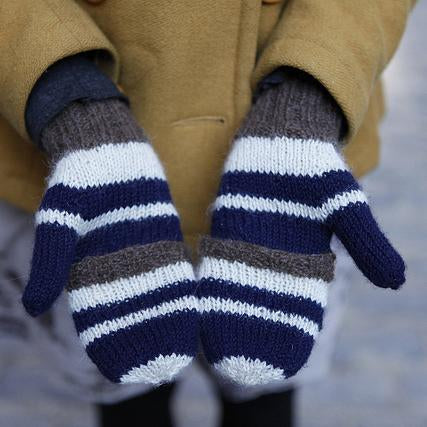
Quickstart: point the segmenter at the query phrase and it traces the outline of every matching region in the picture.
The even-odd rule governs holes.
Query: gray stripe
[[[202,240],[200,249],[203,256],[209,256],[230,261],[234,261],[241,262],[254,267],[268,269],[279,272],[286,273],[301,277],[315,278],[322,279],[328,282],[333,281],[334,273],[335,256],[332,252],[323,254],[316,254],[312,255],[289,253],[284,251],[276,250],[241,241],[217,239],[206,237]]]
[[[315,79],[302,71],[287,69],[284,82],[261,93],[249,113],[238,135],[239,137],[252,136],[267,137],[271,138],[285,136],[290,138],[309,139],[316,139],[337,144],[343,137],[346,131],[346,122],[343,114],[336,102],[324,87]]]
[[[51,160],[57,161],[67,153],[79,149],[89,149],[104,144],[114,144],[132,141],[147,141],[147,138],[133,117],[128,107],[123,101],[115,99],[93,101],[86,103],[75,102],[71,104],[60,114],[46,126],[41,136],[41,143],[50,156]]]
[[[189,257],[183,243],[174,241],[162,241],[154,243],[140,246],[132,246],[107,255],[87,257],[80,262],[73,265],[67,290],[71,290],[81,288],[96,283],[102,283],[128,277],[150,271],[154,269],[181,261],[189,261]]]

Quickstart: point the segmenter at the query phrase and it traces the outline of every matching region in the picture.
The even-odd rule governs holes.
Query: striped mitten
[[[262,93],[251,110],[232,147],[213,209],[211,236],[204,239],[201,246],[202,259],[198,272],[200,305],[202,310],[201,337],[206,358],[221,374],[243,385],[252,385],[284,379],[295,375],[306,362],[322,325],[329,284],[333,278],[335,257],[330,248],[331,237],[334,232],[345,246],[357,265],[369,280],[379,287],[397,289],[404,281],[404,262],[380,230],[370,210],[365,196],[337,151],[344,120],[339,108],[323,87],[312,78],[302,73],[289,73],[284,83]]]
[[[197,299],[194,295],[195,287],[194,272],[183,244],[178,215],[172,201],[162,166],[142,131],[135,122],[127,106],[120,100],[106,100],[87,103],[73,103],[51,122],[42,134],[42,144],[52,159],[52,170],[41,206],[36,215],[36,237],[30,278],[23,297],[24,306],[31,315],[36,316],[49,308],[66,286],[77,332],[89,356],[103,374],[113,382],[143,382],[156,384],[171,380],[184,366],[188,365],[197,351],[198,335]]]

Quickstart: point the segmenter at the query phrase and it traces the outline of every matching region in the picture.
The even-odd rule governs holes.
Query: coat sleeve
[[[281,17],[259,57],[254,71],[252,84],[253,88],[267,75],[279,66],[290,66],[306,71],[322,83],[336,100],[345,114],[349,127],[349,140],[356,134],[364,118],[375,83],[396,50],[405,27],[409,12],[414,3],[414,0],[331,0],[327,1],[309,0],[288,0],[284,7]]]
[[[113,80],[117,80],[118,70],[118,61],[115,49],[85,11],[78,6],[76,2],[69,0],[13,0],[15,1],[0,1],[0,51],[2,55],[0,62],[0,113],[24,138],[28,139],[25,124],[25,106],[31,90],[38,79],[48,67],[62,58],[82,52],[93,51],[96,56],[96,61],[101,67]]]

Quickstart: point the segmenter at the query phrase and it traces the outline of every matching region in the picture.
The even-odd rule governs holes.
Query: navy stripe
[[[78,189],[69,187],[62,184],[55,185],[47,190],[41,208],[46,209],[56,209],[74,214],[80,214],[82,218],[87,220],[112,210],[124,207],[159,202],[170,202],[171,198],[167,182],[159,179],[148,179],[142,178],[122,183],[110,184],[98,187],[91,187],[84,189]]]
[[[225,357],[236,356],[243,356],[264,361],[274,367],[283,369],[287,378],[294,375],[306,362],[311,352],[314,342],[313,336],[304,333],[296,327],[292,327],[278,323],[263,321],[254,317],[236,316],[212,312],[202,317],[201,338],[207,359],[211,363],[217,363]]]
[[[103,255],[114,252],[127,247],[140,244],[142,245],[163,240],[178,241],[182,241],[182,234],[180,229],[179,218],[176,216],[163,216],[159,217],[152,217],[137,221],[125,221],[109,225],[95,230],[87,234],[78,241],[75,263],[87,256]]]
[[[278,213],[256,212],[250,212],[243,209],[232,209],[222,208],[213,212],[212,224],[212,237],[226,239],[245,241],[267,247],[273,249],[277,249],[297,253],[311,254],[326,253],[330,253],[330,246],[331,232],[328,227],[319,222],[304,218],[284,215]]]
[[[76,328],[79,333],[90,327],[102,322],[115,319],[141,310],[145,310],[175,299],[194,294],[195,288],[195,282],[189,280],[182,282],[174,283],[166,287],[116,303],[112,303],[107,305],[99,305],[96,307],[81,311],[77,313],[73,313],[73,318],[75,322]]]
[[[262,306],[274,311],[279,311],[288,314],[293,314],[305,317],[318,324],[320,328],[322,327],[323,309],[319,304],[309,299],[288,295],[275,293],[253,287],[245,286],[228,281],[209,279],[202,279],[198,288],[198,293],[200,298],[205,297],[228,298],[234,301],[239,301],[257,306]]]
[[[331,171],[318,177],[270,174],[266,173],[229,172],[224,175],[221,182],[220,194],[239,194],[297,202],[314,206],[319,206],[329,198],[331,198],[343,192],[361,189],[349,171]]]
[[[146,364],[160,355],[170,355],[174,353],[181,355],[195,356],[197,352],[198,340],[198,331],[197,324],[198,314],[194,311],[187,311],[161,317],[154,318],[144,322],[101,337],[90,344],[86,349],[88,355],[106,377],[113,381],[118,382],[121,376],[127,373],[131,368]]]
[[[75,247],[77,240],[77,235],[75,231],[65,226],[61,226],[57,224],[42,224],[37,227],[30,278],[23,295],[23,303],[28,313],[34,316],[38,315],[49,309],[52,304],[56,300],[63,290],[68,280],[71,265],[73,261]]]
[[[364,203],[357,203],[350,208],[344,209],[336,212],[328,219],[328,223],[341,241],[359,268],[368,279],[377,286],[387,288],[398,289],[405,281],[405,264],[399,253],[395,250],[386,237],[379,228],[374,218],[368,205]]]

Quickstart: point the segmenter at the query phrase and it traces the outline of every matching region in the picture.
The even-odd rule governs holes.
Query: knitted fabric
[[[396,289],[404,282],[404,262],[377,226],[363,193],[336,149],[345,126],[342,114],[332,98],[314,79],[301,73],[291,72],[284,83],[261,93],[237,136],[228,159],[213,210],[211,236],[204,239],[201,246],[202,259],[198,271],[200,305],[202,313],[201,338],[207,360],[226,377],[245,386],[285,379],[294,375],[305,365],[321,328],[329,284],[333,280],[334,256],[330,248],[331,233],[336,233],[364,275],[377,286]]]
[[[172,201],[162,166],[142,130],[136,125],[126,105],[119,100],[73,103],[48,125],[42,135],[42,144],[51,157],[52,171],[48,181],[48,187],[36,217],[37,230],[30,278],[23,297],[24,306],[31,315],[35,316],[47,310],[66,286],[73,317],[78,334],[89,356],[107,378],[115,382],[144,382],[156,384],[172,380],[183,367],[189,364],[197,350],[198,322],[194,272],[183,244],[178,215]]]

